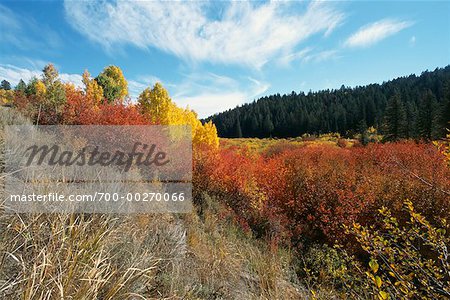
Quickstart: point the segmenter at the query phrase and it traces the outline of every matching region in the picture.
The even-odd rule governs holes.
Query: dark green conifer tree
[[[385,117],[385,139],[390,141],[394,141],[406,137],[407,124],[406,115],[406,111],[400,95],[397,91],[389,100],[386,108]]]

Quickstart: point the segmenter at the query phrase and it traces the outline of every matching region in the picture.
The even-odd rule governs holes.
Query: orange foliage
[[[92,110],[89,114],[82,114],[79,119],[77,124],[86,125],[143,125],[150,124],[150,121],[143,116],[135,106],[122,104],[112,104],[104,103],[99,105],[97,109]]]
[[[422,213],[433,218],[450,215],[450,198],[448,193],[450,189],[450,173],[441,154],[431,144],[416,144],[412,142],[402,142],[389,144],[372,144],[367,147],[343,148],[328,145],[287,147],[276,155],[267,155],[249,151],[244,147],[232,147],[195,159],[194,188],[202,191],[206,190],[219,196],[226,201],[237,214],[241,215],[258,235],[273,239],[284,240],[289,236],[293,242],[324,241],[333,243],[336,239],[342,241],[345,237],[343,225],[349,225],[353,222],[368,224],[376,223],[376,210],[382,206],[389,207],[400,216],[403,199],[410,199]]]

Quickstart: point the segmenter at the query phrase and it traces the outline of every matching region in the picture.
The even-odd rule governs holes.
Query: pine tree
[[[238,117],[236,120],[236,128],[235,137],[240,138],[242,138],[243,134],[242,136],[242,131],[240,122],[240,118]]]
[[[251,123],[251,131],[254,136],[258,136],[258,130],[259,128],[258,119],[256,115],[256,114],[253,113],[251,116],[250,125]]]
[[[0,89],[7,90],[11,90],[11,84],[6,80],[2,80],[0,85]]]
[[[435,138],[438,132],[439,125],[438,124],[439,119],[437,113],[437,104],[436,99],[433,93],[429,90],[424,93],[424,94],[420,100],[419,106],[417,127],[418,131],[420,137],[427,140],[431,140]]]
[[[441,129],[449,127],[450,115],[450,104],[445,92],[445,82],[448,81],[450,86],[450,66],[430,72],[426,71],[419,76],[413,75],[399,78],[380,84],[373,84],[362,87],[348,88],[344,87],[336,90],[325,90],[306,94],[293,92],[281,96],[277,94],[262,97],[255,101],[213,116],[207,119],[213,121],[218,127],[220,135],[230,137],[236,134],[236,116],[240,115],[242,133],[244,137],[265,137],[270,136],[266,130],[270,127],[265,115],[270,115],[270,120],[274,128],[270,135],[278,137],[293,137],[308,133],[318,133],[330,131],[336,131],[344,135],[350,136],[358,131],[359,122],[364,118],[368,126],[373,126],[384,134],[388,134],[386,111],[390,97],[397,91],[401,94],[401,101],[406,113],[405,129],[400,126],[400,134],[394,133],[395,138],[416,138],[419,134],[417,128],[418,106],[425,91],[429,88],[435,96],[439,107],[434,114],[442,116],[439,121]],[[405,120],[400,113],[400,121]]]
[[[370,97],[366,104],[366,118],[367,124],[368,126],[372,126],[375,124],[376,114],[376,109],[373,97]]]
[[[385,140],[397,140],[401,138],[406,138],[406,126],[407,122],[406,117],[406,111],[404,105],[398,92],[396,92],[389,100],[386,108],[385,117],[385,134],[386,132]]]
[[[268,114],[266,114],[264,120],[264,134],[266,137],[270,137],[274,129],[274,126],[270,118],[270,115]]]
[[[442,106],[441,117],[441,123],[442,135],[445,136],[446,130],[446,129],[450,129],[450,80],[448,80],[445,85],[444,93],[444,97]]]
[[[19,91],[25,93],[27,87],[25,82],[21,79],[20,80],[16,87],[15,86],[15,91]]]
[[[406,106],[406,114],[407,118],[406,127],[406,138],[416,138],[417,136],[417,126],[416,122],[417,118],[417,108],[414,102],[408,102]]]

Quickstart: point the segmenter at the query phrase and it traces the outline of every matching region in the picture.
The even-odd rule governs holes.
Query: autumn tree
[[[10,90],[0,89],[0,105],[8,105],[12,103],[14,99],[14,91]]]
[[[56,124],[60,122],[63,111],[64,106],[66,102],[65,85],[59,80],[59,74],[57,70],[53,64],[49,64],[44,67],[42,77],[42,82],[45,87],[45,93],[43,94],[44,100],[42,109],[46,113],[42,116],[46,117],[45,122],[51,124]]]
[[[353,234],[363,250],[370,254],[369,270],[365,273],[372,284],[373,292],[377,299],[450,299],[450,258],[448,250],[450,239],[447,233],[448,227],[447,219],[441,219],[436,227],[421,214],[417,211],[411,201],[405,201],[405,209],[409,215],[409,220],[402,224],[392,213],[390,209],[384,207],[379,210],[381,217],[381,230],[376,230],[374,226],[366,227],[356,223],[346,231]]]
[[[27,96],[36,95],[37,87],[39,83],[39,81],[36,76],[30,79],[30,80],[27,84],[25,89],[25,93]]]
[[[216,128],[211,121],[203,125],[198,119],[196,113],[188,108],[182,109],[172,102],[168,92],[160,83],[156,83],[153,87],[145,89],[139,96],[138,101],[140,108],[142,114],[150,118],[151,122],[164,125],[190,125],[192,130],[193,145],[208,145],[217,148],[219,143]]]
[[[44,84],[48,87],[49,87],[57,80],[59,75],[57,70],[53,64],[47,64],[42,71],[43,72],[42,76],[42,80]]]
[[[24,81],[20,81],[15,91],[23,91],[28,100],[25,106],[26,106],[27,115],[32,118],[36,119],[36,122],[40,124],[59,124],[62,120],[62,115],[66,102],[65,85],[60,81],[57,69],[51,63],[43,67],[41,79],[33,77],[25,87]]]
[[[102,87],[103,91],[103,95],[109,103],[111,103],[117,100],[122,102],[126,95],[128,95],[128,84],[120,68],[116,66],[107,66],[94,80]]]
[[[173,109],[173,105],[168,93],[166,89],[158,82],[151,88],[147,88],[139,95],[138,102],[141,108],[142,113],[146,115],[150,118],[153,123],[169,124],[171,120],[170,119],[170,113]]]
[[[87,99],[86,99],[91,105],[95,107],[99,104],[100,104],[103,98],[103,88],[98,84],[96,80],[91,79],[90,74],[87,69],[85,70],[82,76],[82,81],[85,87],[84,86],[84,91]]]
[[[13,99],[13,91],[11,90],[11,86],[9,82],[3,79],[0,85],[0,104],[5,105],[3,104],[8,104],[12,103]]]

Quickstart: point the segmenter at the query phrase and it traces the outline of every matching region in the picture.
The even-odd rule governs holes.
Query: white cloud
[[[42,78],[42,72],[40,69],[32,68],[33,69],[19,67],[9,64],[0,64],[0,80],[4,79],[10,82],[12,86],[17,85],[22,78],[26,83],[34,77],[38,78]],[[149,75],[144,76],[138,76],[136,80],[128,80],[129,95],[133,100],[137,99],[139,95],[145,88],[153,86],[157,81],[162,82],[159,78]],[[63,82],[71,83],[78,87],[83,87],[82,79],[82,75],[78,74],[60,73],[59,76],[60,80]]]
[[[0,79],[2,80],[4,79],[10,82],[12,86],[16,86],[21,79],[27,82],[34,77],[39,78],[41,77],[42,73],[40,70],[33,69],[33,70],[17,67],[12,65],[4,64],[0,64]],[[72,83],[80,88],[82,85],[82,76],[78,74],[73,74],[61,73],[60,78],[62,82],[68,82]]]
[[[229,109],[249,101],[262,94],[268,90],[269,84],[253,78],[249,77],[238,80],[225,76],[209,72],[196,72],[182,75],[182,81],[175,83],[162,83],[168,89],[172,99],[179,106],[184,108],[188,107],[196,112],[200,118],[207,117],[215,113]],[[140,93],[147,87],[151,87],[157,82],[162,82],[159,78],[151,75],[136,76],[133,80],[128,80],[129,94],[133,102],[136,101]]]
[[[249,101],[262,94],[268,90],[269,84],[253,78],[249,77],[238,80],[225,76],[209,72],[204,73],[193,73],[185,76],[184,80],[173,88],[173,98],[176,103],[182,107],[188,107],[197,112],[200,118],[206,117],[218,112],[226,110]]]
[[[78,87],[83,87],[84,85],[82,81],[82,76],[78,74],[73,74],[61,73],[63,74],[59,74],[59,76],[62,82],[69,83],[71,83]]]
[[[416,37],[414,36],[412,36],[409,41],[410,45],[413,46],[415,45],[416,41]]]
[[[306,62],[312,61],[313,62],[320,62],[331,59],[336,57],[338,52],[337,50],[324,50],[326,51],[321,51],[316,53],[310,54],[303,57],[303,61]]]
[[[192,73],[184,76],[181,82],[176,84],[169,84],[165,83],[172,95],[173,100],[181,107],[189,107],[198,113],[199,117],[206,117],[218,112],[226,110],[249,101],[266,92],[269,88],[269,84],[253,78],[249,77],[238,80],[225,76],[209,72],[203,73]],[[34,77],[41,78],[42,70],[23,68],[7,64],[0,64],[0,80],[6,79],[14,87],[22,78],[26,83]],[[159,78],[149,75],[137,76],[135,80],[128,80],[129,94],[132,100],[135,101],[140,93],[147,87],[151,87],[157,82],[162,82]],[[60,81],[73,83],[75,86],[82,87],[82,76],[78,74],[59,73]]]
[[[189,108],[194,110],[198,115],[199,118],[205,118],[214,114],[218,112],[224,111],[235,107],[241,104],[246,100],[248,100],[245,93],[241,92],[230,92],[226,93],[215,94],[203,93],[195,96],[185,97],[181,100],[175,99],[177,103],[183,104],[187,103],[190,105],[184,105],[184,107],[188,106]]]
[[[187,61],[205,61],[217,63],[228,63],[243,64],[259,68],[268,61],[282,54],[291,53],[298,44],[315,34],[322,33],[327,36],[344,21],[344,14],[335,8],[335,4],[329,2],[315,1],[308,4],[291,2],[271,2],[267,3],[234,1],[230,2],[185,1],[126,1],[118,0],[113,3],[101,1],[65,1],[65,10],[67,19],[72,26],[91,40],[109,49],[119,45],[131,44],[141,48],[156,48],[172,54]],[[222,4],[221,14],[217,16],[212,16],[209,7]],[[302,5],[302,12],[292,9],[292,5]]]
[[[317,63],[332,59],[337,58],[339,51],[337,50],[325,50],[321,51],[319,50],[315,51],[311,46],[300,51],[284,56],[277,60],[278,64],[285,67],[290,66],[293,61],[300,61],[303,63],[307,63],[311,62],[313,63]]]
[[[41,71],[36,70],[32,70],[21,68],[16,67],[11,65],[0,65],[0,76],[1,80],[6,80],[10,82],[12,86],[13,86],[17,85],[20,80],[21,79],[22,79],[26,82],[30,80],[30,79],[34,77],[38,77],[41,75]]]
[[[312,47],[308,47],[306,48],[296,52],[285,55],[279,58],[277,61],[281,66],[288,66],[293,61],[299,60],[303,60],[307,55],[313,51],[313,48]]]
[[[138,80],[128,80],[128,89],[129,95],[132,100],[137,101],[138,98],[142,91],[149,87],[152,87],[155,83],[159,81],[160,80],[151,80],[139,78]]]
[[[375,44],[382,40],[399,32],[404,29],[409,27],[413,25],[413,22],[407,21],[401,21],[390,19],[384,19],[379,21],[365,25],[352,35],[346,40],[344,45],[348,47],[367,47]]]

